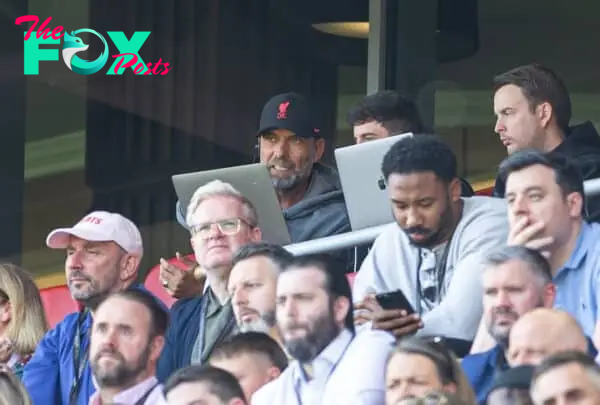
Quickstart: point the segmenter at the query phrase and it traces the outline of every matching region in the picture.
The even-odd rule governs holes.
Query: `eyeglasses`
[[[240,231],[242,222],[248,226],[248,227],[252,228],[256,227],[254,225],[242,218],[237,217],[235,218],[225,219],[223,220],[194,225],[191,226],[191,230],[192,234],[201,236],[205,236],[209,234],[211,230],[213,225],[217,225],[218,230],[223,234],[229,236],[236,235]]]

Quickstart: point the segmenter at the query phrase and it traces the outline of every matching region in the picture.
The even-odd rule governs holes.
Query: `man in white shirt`
[[[251,400],[252,405],[268,405],[275,404],[298,405],[308,404],[323,405],[351,404],[362,405],[381,405],[385,399],[384,369],[394,340],[390,334],[379,331],[367,330],[355,335],[350,287],[344,273],[344,266],[332,257],[324,255],[312,255],[295,258],[279,275],[277,287],[276,317],[284,345],[289,355],[295,359],[279,378],[267,384],[254,394]]]
[[[457,174],[456,157],[449,146],[438,137],[429,135],[402,138],[387,152],[383,160],[382,169],[397,224],[391,224],[376,239],[355,280],[353,294],[358,308],[357,323],[372,321],[373,328],[390,331],[398,338],[415,333],[427,335],[437,335],[469,342],[474,338],[482,313],[481,298],[482,294],[480,278],[486,253],[506,243],[508,233],[507,204],[499,199],[478,196],[461,198],[461,184]],[[382,309],[372,293],[379,294],[398,290],[402,291],[416,313],[412,315],[404,313],[399,309]]]
[[[161,387],[155,376],[156,364],[165,342],[164,335],[168,325],[168,313],[161,307],[153,296],[141,290],[128,290],[110,295],[94,312],[89,356],[92,372],[97,389],[96,393],[90,398],[89,405],[127,404],[144,405],[165,405]]]

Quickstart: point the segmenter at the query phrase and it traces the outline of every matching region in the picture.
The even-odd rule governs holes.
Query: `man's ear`
[[[165,345],[165,340],[164,336],[157,336],[155,337],[154,337],[151,343],[150,350],[150,357],[153,361],[157,361],[160,356]]]
[[[324,153],[326,144],[324,139],[322,138],[317,138],[315,141],[315,162],[319,162],[321,159]]]
[[[136,277],[139,264],[140,260],[138,256],[127,253],[121,259],[121,265],[120,278],[122,281],[129,280]]]
[[[462,190],[461,180],[459,178],[455,178],[450,182],[449,187],[449,194],[452,202],[455,202],[459,200],[461,196]]]
[[[573,218],[578,218],[583,216],[583,209],[584,201],[583,197],[580,193],[576,192],[572,192],[566,196],[566,200],[569,210],[569,215]]]
[[[553,110],[552,105],[548,102],[543,102],[536,107],[536,116],[542,128],[546,128],[548,125],[553,115]]]
[[[267,371],[268,379],[267,383],[276,379],[281,375],[281,371],[278,367],[272,366],[273,367],[269,367]]]
[[[250,230],[251,234],[250,237],[252,242],[260,242],[262,239],[262,232],[259,226],[256,226]]]
[[[341,297],[336,298],[334,302],[333,308],[334,318],[338,324],[339,323],[344,324],[347,315],[350,308],[350,302],[348,298],[340,296]]]
[[[247,405],[250,403],[245,401],[245,400],[238,397],[233,399],[228,402],[228,405]]]

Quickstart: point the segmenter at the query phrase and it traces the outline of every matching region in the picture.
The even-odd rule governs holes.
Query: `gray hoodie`
[[[463,212],[450,241],[441,295],[441,302],[436,307],[421,313],[424,326],[417,334],[422,335],[435,335],[472,341],[474,337],[482,315],[482,305],[481,298],[483,294],[480,279],[484,260],[490,251],[506,244],[508,233],[507,205],[505,200],[489,197],[475,196],[463,199]],[[418,275],[426,261],[422,257],[432,254],[430,250],[417,248],[411,243],[403,230],[395,223],[389,225],[376,239],[367,257],[362,264],[354,283],[352,295],[355,302],[360,302],[367,293],[383,293],[401,289],[413,307],[418,308],[421,295],[418,289]]]
[[[335,170],[321,164],[315,164],[308,188],[302,200],[290,207],[282,211],[293,243],[301,242],[351,231],[346,209],[345,202],[337,174]],[[187,229],[185,218],[185,213],[178,200],[176,207],[177,221]]]

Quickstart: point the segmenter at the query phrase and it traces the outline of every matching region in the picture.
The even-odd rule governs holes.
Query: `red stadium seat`
[[[144,284],[147,289],[154,294],[166,304],[169,308],[178,300],[170,296],[163,287],[159,279],[160,269],[160,265],[157,265],[151,268],[145,280]],[[186,266],[175,257],[166,260],[170,263],[182,269]],[[195,261],[194,254],[190,254],[185,257]]]
[[[493,191],[493,187],[487,187],[489,188],[485,188],[477,190],[475,194],[479,196],[492,196]]]
[[[73,300],[66,285],[44,288],[40,290],[41,299],[51,328],[53,327],[58,323],[68,314],[72,312],[78,311],[79,308],[77,302]]]

